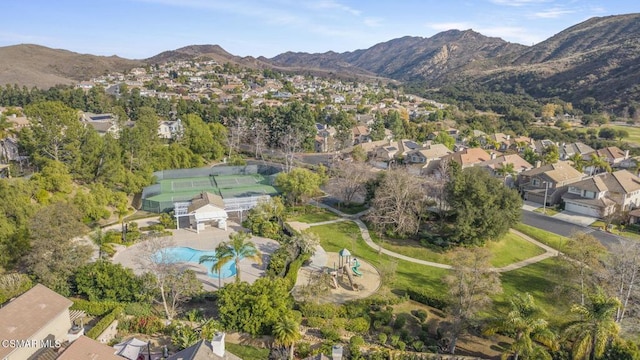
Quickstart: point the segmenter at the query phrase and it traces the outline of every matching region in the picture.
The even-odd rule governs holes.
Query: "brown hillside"
[[[137,66],[144,64],[140,61],[124,59],[116,56],[108,57],[74,53],[70,51],[58,49],[53,49],[37,45],[26,44],[0,47],[0,85],[13,84],[30,87],[48,88],[57,84],[69,84],[91,78],[109,72],[123,72]]]

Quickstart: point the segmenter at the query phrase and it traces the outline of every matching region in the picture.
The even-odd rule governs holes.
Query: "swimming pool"
[[[159,260],[163,259],[164,261],[171,262],[187,262],[197,264],[199,264],[200,257],[204,255],[215,255],[216,251],[206,251],[198,250],[188,247],[173,247],[169,248],[166,248],[156,252],[155,257]],[[235,265],[233,261],[230,261],[222,267],[220,272],[221,274],[220,278],[228,278],[236,275]],[[201,265],[206,267],[208,275],[213,278],[217,278],[219,277],[217,272],[212,272],[211,268],[214,263],[215,262],[211,261],[202,263]]]

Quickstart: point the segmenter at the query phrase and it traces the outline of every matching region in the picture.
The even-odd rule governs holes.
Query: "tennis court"
[[[268,195],[278,195],[278,190],[272,186],[273,177],[254,173],[255,174],[231,175],[218,175],[200,176],[176,178],[170,178],[157,181],[157,187],[159,184],[159,191],[150,196],[143,198],[142,203],[143,210],[154,212],[163,212],[173,210],[174,202],[189,201],[202,192],[208,192],[222,196],[223,199],[227,199]]]

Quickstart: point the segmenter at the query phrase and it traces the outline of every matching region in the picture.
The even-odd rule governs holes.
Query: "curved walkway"
[[[340,216],[340,219],[333,220],[310,224],[297,222],[292,224],[297,230],[303,230],[312,226],[317,226],[346,221],[352,221],[359,227],[363,239],[368,246],[379,252],[395,258],[423,265],[445,269],[454,269],[451,265],[433,262],[414,258],[397,253],[384,248],[374,242],[371,238],[368,229],[360,217],[368,212],[368,210],[355,214],[347,214],[339,210],[325,204],[314,201],[312,201],[313,205],[323,208]],[[518,269],[544,260],[561,254],[560,252],[514,229],[510,229],[511,232],[545,250],[545,253],[499,268],[493,268],[498,272],[506,272]]]

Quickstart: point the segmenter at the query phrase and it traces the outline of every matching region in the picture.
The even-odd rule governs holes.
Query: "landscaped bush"
[[[112,301],[90,301],[82,299],[73,299],[73,304],[70,309],[73,310],[81,310],[89,315],[96,316],[101,316],[111,311],[115,308],[122,305],[118,302]]]
[[[158,333],[162,331],[164,327],[163,320],[156,316],[151,315],[147,316],[142,316],[136,317],[128,321],[128,325],[127,330],[133,333],[138,333],[150,335]]]
[[[146,316],[151,315],[153,311],[151,305],[147,303],[130,303],[125,306],[124,311],[125,314],[135,316]]]
[[[284,278],[289,281],[290,287],[294,286],[297,280],[297,277],[299,270],[302,266],[304,262],[311,258],[310,254],[301,254],[300,256],[289,264],[287,272]]]
[[[338,305],[329,303],[325,304],[316,304],[307,302],[301,304],[299,309],[304,317],[308,318],[311,317],[318,317],[326,319],[331,319],[337,317],[343,317],[346,315],[343,307]]]
[[[370,324],[369,320],[363,317],[357,317],[359,318],[354,318],[349,320],[344,328],[348,331],[358,333],[365,333],[369,331]]]
[[[330,327],[325,327],[320,329],[320,331],[323,337],[327,340],[332,342],[336,342],[340,340],[340,335],[338,331],[334,328]]]
[[[319,317],[308,317],[306,320],[307,326],[309,327],[316,328],[320,328],[324,326],[326,322],[325,320]]]
[[[380,311],[372,313],[372,318],[374,322],[377,322],[382,326],[388,325],[391,321],[393,315],[392,311],[386,310],[382,311]]]
[[[417,340],[412,343],[412,347],[413,347],[415,351],[419,352],[423,351],[424,347],[424,342]]]
[[[427,311],[421,309],[413,311],[413,315],[415,316],[422,322],[426,321],[428,315]]]
[[[447,304],[446,300],[438,296],[425,291],[411,289],[407,289],[407,293],[410,299],[432,307],[436,308],[440,310],[445,310],[448,304]]]
[[[110,313],[105,316],[92,328],[85,335],[90,338],[95,339],[115,320],[121,315],[123,310],[122,307],[118,306],[113,309]]]
[[[405,326],[407,321],[407,317],[406,314],[398,314],[393,324],[393,327],[396,329],[401,329]]]
[[[343,318],[333,318],[330,323],[332,328],[337,329],[345,329],[347,324],[347,319]]]
[[[296,344],[295,349],[295,353],[297,357],[303,359],[308,357],[311,353],[311,347],[309,342],[307,342],[301,341]]]
[[[271,254],[268,266],[267,265],[266,276],[278,277],[283,276],[290,258],[290,254],[286,246],[281,246]]]
[[[350,344],[356,346],[361,346],[365,344],[363,337],[358,335],[355,335],[350,338]]]
[[[398,350],[403,351],[406,349],[406,343],[402,341],[399,341],[397,344],[397,346]]]
[[[378,340],[381,345],[386,345],[388,338],[387,334],[383,333],[379,333],[381,334],[378,334]]]

